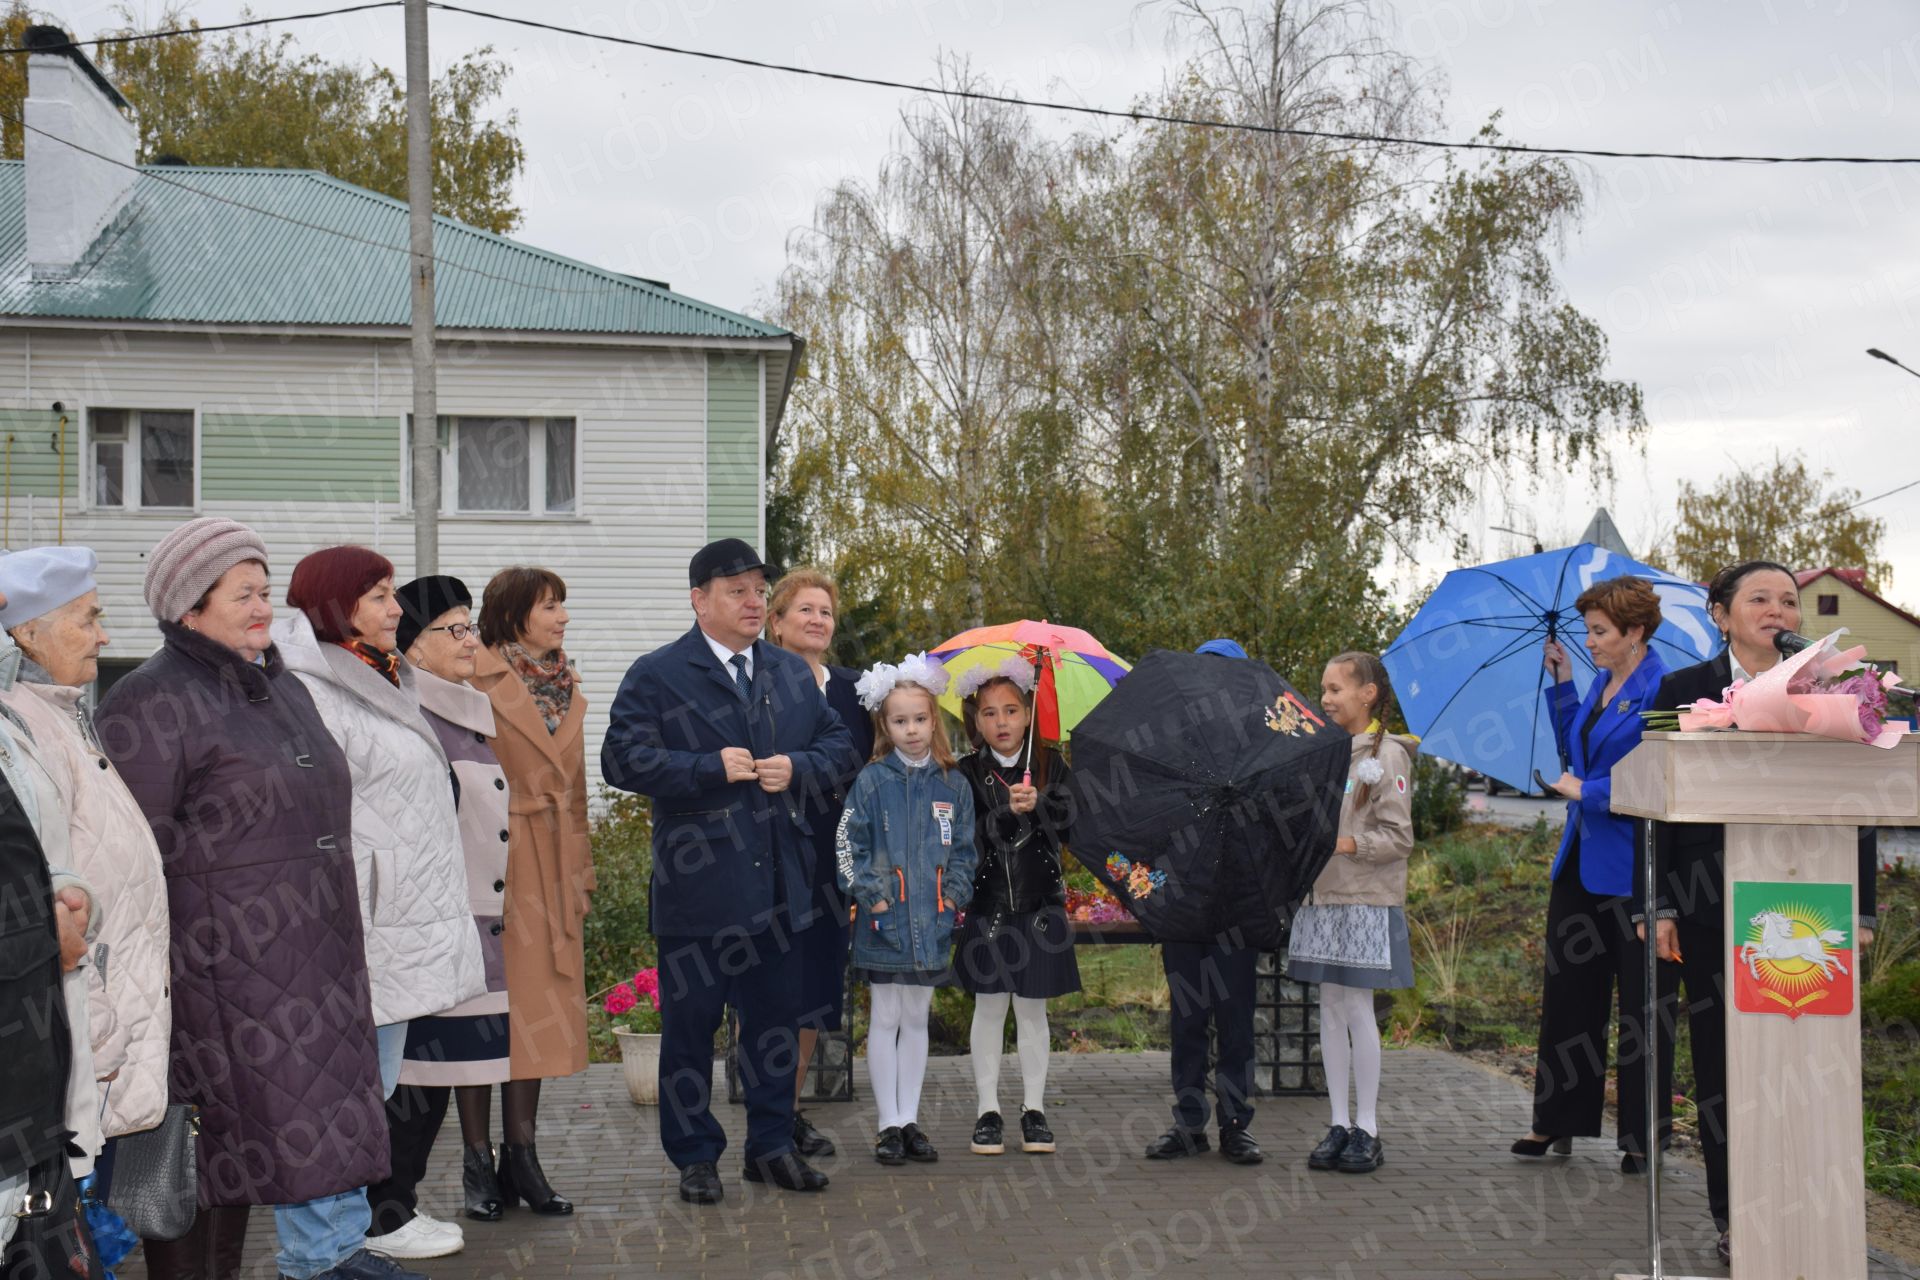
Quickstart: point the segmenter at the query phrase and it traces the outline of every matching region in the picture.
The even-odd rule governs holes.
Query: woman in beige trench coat
[[[508,864],[503,915],[512,1080],[503,1087],[502,1193],[508,1204],[523,1197],[536,1212],[569,1213],[573,1206],[549,1187],[532,1150],[540,1080],[579,1073],[587,1066],[583,923],[595,883],[589,836],[584,738],[585,700],[564,647],[566,584],[549,570],[513,566],[495,575],[484,591],[480,623],[482,644],[471,683],[489,696],[496,723],[492,746],[509,782]]]

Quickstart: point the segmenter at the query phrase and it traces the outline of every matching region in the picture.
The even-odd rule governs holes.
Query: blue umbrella
[[[1533,791],[1535,770],[1555,778],[1563,768],[1546,698],[1552,680],[1541,662],[1545,639],[1559,638],[1574,665],[1574,683],[1584,692],[1596,670],[1584,648],[1586,627],[1573,602],[1592,584],[1628,574],[1648,579],[1661,600],[1663,621],[1649,644],[1670,671],[1708,659],[1720,648],[1702,586],[1588,543],[1450,572],[1383,656],[1410,730],[1422,736],[1422,751],[1463,764],[1518,790]]]

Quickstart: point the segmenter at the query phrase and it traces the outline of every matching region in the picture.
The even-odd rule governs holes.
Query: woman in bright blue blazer
[[[1625,1173],[1644,1168],[1645,1092],[1639,1025],[1644,999],[1644,951],[1631,922],[1635,823],[1610,811],[1612,768],[1640,743],[1643,710],[1650,708],[1666,670],[1647,642],[1661,624],[1660,600],[1645,579],[1624,577],[1596,583],[1577,599],[1597,675],[1583,697],[1575,690],[1570,659],[1557,641],[1547,641],[1545,663],[1556,681],[1549,694],[1557,738],[1568,767],[1551,789],[1569,799],[1564,836],[1551,871],[1544,984],[1532,1132],[1512,1146],[1515,1155],[1527,1157],[1570,1153],[1570,1138],[1602,1136],[1611,1012],[1617,1003],[1620,1030],[1618,1143]],[[1663,1133],[1670,1110],[1670,1086],[1661,1083]]]

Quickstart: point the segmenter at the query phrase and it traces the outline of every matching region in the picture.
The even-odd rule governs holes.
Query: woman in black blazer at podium
[[[1730,1254],[1725,1048],[1724,826],[1652,823],[1656,878],[1656,939],[1659,958],[1676,964],[1687,998],[1700,1138],[1707,1167],[1710,1208],[1720,1233],[1719,1250],[1724,1261]],[[1703,698],[1718,699],[1734,680],[1754,677],[1780,661],[1773,637],[1783,631],[1798,631],[1801,623],[1797,580],[1791,571],[1773,562],[1751,561],[1723,569],[1708,587],[1709,608],[1726,641],[1726,648],[1711,660],[1668,674],[1652,702],[1655,710],[1674,710]],[[1874,828],[1860,829],[1858,946],[1870,944],[1874,922],[1877,843]],[[1644,921],[1644,864],[1635,870],[1636,919]],[[1661,1019],[1661,1055],[1670,1061],[1673,1035],[1670,1015]],[[1636,841],[1638,857],[1643,857],[1648,841]]]

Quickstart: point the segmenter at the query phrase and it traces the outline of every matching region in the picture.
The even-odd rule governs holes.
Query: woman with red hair
[[[271,632],[283,660],[307,688],[322,720],[347,757],[352,781],[352,844],[383,1090],[390,1095],[397,1084],[409,1020],[442,1012],[486,990],[483,960],[469,907],[464,861],[448,758],[421,710],[413,667],[396,651],[401,609],[395,594],[393,565],[365,547],[343,546],[315,551],[295,565],[286,600],[297,612],[276,621]],[[351,1210],[311,1224],[280,1214],[281,1273],[302,1280],[324,1273],[361,1245],[371,1219],[363,1191]],[[435,1253],[453,1253],[463,1242],[456,1224],[427,1222],[442,1229]]]
[[[1650,642],[1662,623],[1661,602],[1650,581],[1625,575],[1595,583],[1577,597],[1593,676],[1583,693],[1575,682],[1572,659],[1559,639],[1544,643],[1544,665],[1555,679],[1548,698],[1566,770],[1551,789],[1568,800],[1563,837],[1552,866],[1532,1130],[1510,1148],[1523,1159],[1570,1153],[1572,1138],[1602,1136],[1611,1023],[1617,1006],[1616,1090],[1618,1102],[1616,1139],[1623,1174],[1645,1173],[1648,1095],[1643,1060],[1644,950],[1633,929],[1635,823],[1610,809],[1611,771],[1641,741],[1642,711],[1651,707],[1667,671]],[[1663,1143],[1670,1125],[1671,1089],[1664,1075],[1652,1098],[1658,1105]],[[1672,975],[1657,975],[1670,987]]]

